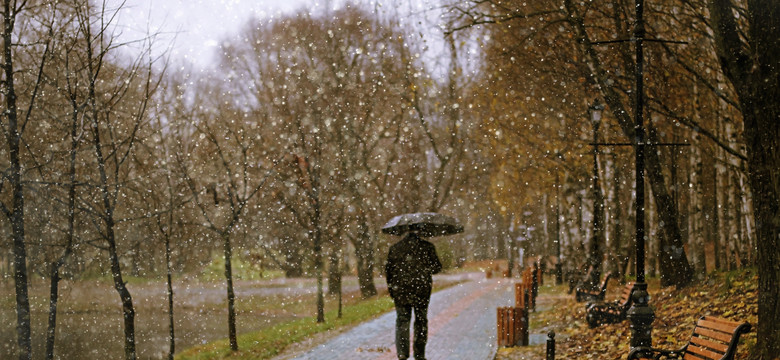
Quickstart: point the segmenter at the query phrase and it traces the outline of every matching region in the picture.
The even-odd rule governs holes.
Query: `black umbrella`
[[[395,235],[402,235],[411,230],[418,231],[422,237],[427,237],[449,235],[463,232],[464,229],[455,218],[438,213],[425,212],[419,213],[411,213],[399,215],[394,217],[384,225],[381,229],[383,233]]]

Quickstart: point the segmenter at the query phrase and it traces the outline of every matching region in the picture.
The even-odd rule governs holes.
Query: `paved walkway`
[[[496,307],[512,306],[514,299],[512,280],[506,279],[485,279],[483,275],[477,273],[469,281],[456,285],[433,294],[429,308],[429,333],[426,354],[428,360],[493,360],[497,349],[496,328]],[[297,360],[340,360],[344,359],[365,360],[391,360],[397,358],[394,341],[395,310],[349,330],[295,358]]]

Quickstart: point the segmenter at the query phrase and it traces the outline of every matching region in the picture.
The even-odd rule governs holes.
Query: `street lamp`
[[[593,180],[592,189],[594,206],[593,221],[593,232],[590,245],[590,256],[591,276],[589,280],[591,284],[597,284],[601,276],[602,254],[600,244],[603,237],[603,217],[604,201],[599,182],[598,161],[598,131],[602,118],[602,112],[604,107],[597,99],[589,108],[590,118],[593,129]]]
[[[636,234],[636,281],[632,295],[633,303],[628,312],[627,316],[631,324],[631,339],[630,344],[631,348],[652,346],[652,323],[655,317],[654,311],[649,305],[649,296],[644,272],[645,258],[644,188],[645,156],[645,133],[643,116],[644,108],[644,59],[643,48],[645,37],[645,32],[643,15],[644,9],[644,0],[635,0],[636,17],[633,37],[635,45],[635,93],[636,99],[634,104],[635,128],[635,157],[636,169],[635,174],[636,208],[635,212],[636,222],[635,228]]]

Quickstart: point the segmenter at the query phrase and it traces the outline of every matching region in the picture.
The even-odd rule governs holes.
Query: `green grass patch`
[[[345,299],[341,319],[337,318],[337,309],[334,304],[335,297],[327,296],[332,301],[326,301],[325,323],[317,323],[315,317],[308,317],[278,324],[266,329],[241,335],[237,337],[239,350],[231,353],[228,340],[224,339],[187,349],[175,356],[176,360],[235,359],[269,359],[279,354],[289,346],[307,339],[318,333],[355,326],[363,322],[377,317],[393,309],[394,305],[392,299],[388,296],[386,291],[382,291],[378,296],[363,300],[356,299],[352,300]],[[283,304],[278,304],[275,308],[283,308],[289,311],[293,309],[301,310],[306,309],[314,309],[314,298],[310,297]],[[241,305],[242,309],[246,311],[252,308],[264,308],[269,298]],[[457,281],[434,284],[433,293],[442,290],[460,283]]]
[[[270,328],[242,335],[238,337],[239,352],[230,352],[228,340],[221,340],[188,349],[177,355],[175,359],[184,360],[223,359],[267,359],[277,355],[289,345],[305,340],[315,334],[331,330],[354,325],[387,312],[394,307],[392,300],[386,295],[368,299],[343,308],[343,315],[341,319],[337,318],[337,311],[333,310],[325,313],[325,323],[317,323],[315,318],[309,317],[277,325]]]
[[[283,270],[270,270],[268,269],[262,270],[254,263],[239,256],[234,256],[231,260],[231,264],[233,280],[264,280],[277,278],[285,276]],[[214,255],[210,263],[198,274],[198,279],[202,281],[215,281],[224,280],[225,276],[225,263],[224,256],[220,255]]]

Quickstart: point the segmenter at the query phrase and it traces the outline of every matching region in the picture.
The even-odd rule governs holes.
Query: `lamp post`
[[[627,316],[631,323],[631,339],[630,344],[631,348],[652,346],[652,323],[654,319],[654,311],[649,305],[649,296],[645,279],[644,267],[645,263],[644,240],[645,233],[644,212],[644,184],[645,132],[643,122],[644,101],[643,76],[644,61],[643,54],[643,46],[645,35],[643,16],[644,0],[635,0],[636,21],[634,31],[635,52],[636,56],[635,73],[636,86],[635,91],[636,97],[634,113],[635,117],[635,158],[636,168],[635,172],[636,210],[636,272],[637,278],[632,296],[633,302]]]
[[[628,317],[631,323],[631,347],[650,347],[652,343],[652,324],[655,317],[654,311],[649,305],[649,296],[645,279],[645,221],[644,207],[645,193],[644,189],[645,153],[647,146],[687,146],[687,143],[665,143],[647,144],[645,138],[644,117],[644,61],[643,50],[646,33],[643,19],[644,5],[644,0],[635,0],[635,21],[632,39],[603,41],[591,43],[598,45],[629,41],[635,43],[635,90],[634,114],[635,120],[633,142],[629,144],[608,144],[617,146],[628,145],[633,145],[635,149],[635,190],[636,194],[635,209],[636,272],[637,278],[632,294],[633,303],[628,312]],[[682,44],[687,42],[653,39],[649,41]]]
[[[592,193],[594,205],[593,206],[593,230],[591,239],[589,256],[590,260],[591,272],[590,282],[593,286],[598,283],[601,276],[602,256],[601,242],[603,238],[604,208],[604,201],[599,181],[598,160],[598,131],[601,121],[604,107],[597,100],[589,107],[590,118],[593,129],[593,176]]]

